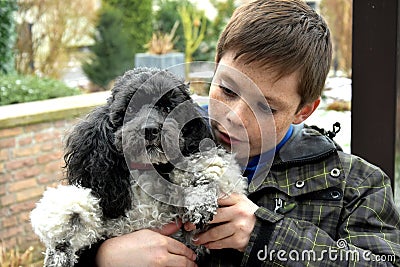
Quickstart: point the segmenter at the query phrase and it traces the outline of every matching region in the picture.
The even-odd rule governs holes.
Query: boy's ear
[[[316,110],[320,103],[321,99],[319,98],[314,101],[306,104],[296,113],[293,122],[293,124],[299,124],[303,122],[305,120]]]

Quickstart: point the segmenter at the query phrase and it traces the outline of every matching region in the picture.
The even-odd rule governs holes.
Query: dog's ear
[[[187,156],[193,153],[199,152],[201,140],[202,141],[205,139],[209,139],[213,140],[213,136],[209,125],[206,117],[202,114],[200,106],[198,106],[197,110],[192,110],[193,119],[187,122],[183,128],[182,131],[183,140],[185,140],[184,146],[182,150],[183,155]],[[195,106],[197,104],[192,104]]]
[[[77,124],[66,140],[65,154],[64,158],[65,162],[66,176],[69,184],[78,185],[92,189],[93,194],[100,199],[100,205],[106,217],[113,218],[123,215],[125,210],[129,208],[131,204],[129,196],[129,190],[130,186],[129,177],[129,171],[126,165],[123,155],[116,150],[114,144],[114,131],[109,120],[109,113],[108,106],[104,106],[96,109],[92,112],[83,120]]]

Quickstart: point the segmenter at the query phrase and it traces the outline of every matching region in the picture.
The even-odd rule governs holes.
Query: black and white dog
[[[67,139],[65,155],[67,184],[48,189],[31,214],[31,221],[35,232],[46,246],[45,266],[73,266],[84,249],[101,240],[146,228],[159,228],[175,220],[189,221],[203,228],[216,212],[218,196],[234,192],[245,193],[247,184],[232,155],[214,145],[208,123],[200,111],[200,107],[191,100],[187,83],[167,71],[156,69],[138,68],[127,72],[117,80],[107,103],[91,112],[86,118],[77,124]],[[179,239],[194,248],[190,243],[193,233],[182,231]],[[200,255],[205,249],[201,247],[196,250]]]

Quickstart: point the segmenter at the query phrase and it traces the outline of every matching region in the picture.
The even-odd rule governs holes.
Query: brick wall
[[[54,186],[60,182],[63,176],[63,141],[67,133],[76,122],[78,118],[85,114],[94,107],[105,102],[109,92],[101,92],[92,94],[35,102],[0,107],[0,240],[6,248],[13,248],[17,246],[21,249],[25,249],[31,246],[35,246],[35,250],[38,255],[43,248],[38,239],[33,233],[29,219],[30,211],[35,207],[35,203],[40,199],[45,188],[49,186]]]
[[[0,130],[0,186],[0,204],[1,222],[0,238],[8,247],[17,245],[22,246],[29,246],[37,241],[36,237],[33,235],[29,221],[29,214],[47,186],[53,186],[61,180],[62,176],[62,138],[65,134],[65,132],[76,120],[59,120],[59,121],[40,123],[32,125],[21,126]]]

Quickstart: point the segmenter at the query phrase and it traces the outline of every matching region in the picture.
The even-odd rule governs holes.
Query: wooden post
[[[397,90],[399,86],[399,30],[399,4],[397,0],[353,0],[353,34],[352,83],[353,87],[352,102],[352,122],[351,149],[352,153],[360,156],[380,167],[391,177],[394,189],[394,183],[396,120]]]

